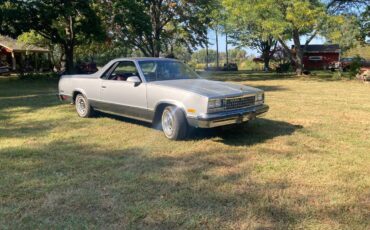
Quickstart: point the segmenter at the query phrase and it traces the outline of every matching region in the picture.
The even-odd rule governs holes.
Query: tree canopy
[[[0,33],[3,33],[14,36],[18,35],[24,32],[28,32],[32,30],[54,43],[62,45],[66,56],[66,67],[69,72],[73,70],[73,50],[76,45],[89,42],[95,39],[103,39],[105,34],[101,26],[101,21],[93,8],[92,1],[88,0],[65,0],[61,1],[47,0],[31,0],[25,1],[21,0],[3,1],[0,4],[2,11],[2,20]]]
[[[166,44],[173,42],[174,37],[178,44],[185,44],[189,49],[206,43],[206,31],[209,20],[208,14],[211,9],[210,1],[206,0],[139,0],[135,1],[129,0],[118,0],[113,3],[113,8],[115,27],[115,32],[118,38],[141,50],[145,56],[149,56],[158,57],[161,53],[167,49]]]
[[[224,33],[227,40],[231,37],[233,45],[240,47],[247,47],[258,50],[262,55],[267,69],[279,43],[294,64],[299,75],[303,70],[303,54],[307,45],[318,35],[325,37],[327,42],[339,44],[343,51],[363,45],[370,40],[370,8],[368,0],[134,0],[0,0],[0,33],[14,38],[24,34],[19,38],[28,40],[32,43],[43,42],[50,45],[57,45],[66,61],[67,71],[72,71],[76,57],[90,57],[100,54],[102,62],[115,56],[129,55],[150,56],[156,57],[163,56],[171,56],[180,57],[187,62],[190,58],[193,50],[206,46],[205,59],[213,60],[213,51],[207,56],[208,45],[207,32],[209,28],[216,31],[216,44],[220,33]],[[226,40],[226,60],[230,57]],[[219,58],[217,45],[215,58],[218,64]]]

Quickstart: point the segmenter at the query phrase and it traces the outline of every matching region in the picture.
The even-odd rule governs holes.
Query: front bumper
[[[240,109],[229,111],[225,111],[212,114],[206,114],[195,117],[187,117],[188,122],[191,126],[199,128],[210,128],[228,125],[232,124],[236,124],[248,121],[253,119],[265,113],[269,110],[269,105],[258,105],[256,106]]]

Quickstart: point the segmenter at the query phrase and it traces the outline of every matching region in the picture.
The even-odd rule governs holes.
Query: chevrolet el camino
[[[166,137],[170,139],[177,140],[186,138],[189,130],[193,128],[210,128],[246,122],[268,111],[269,107],[264,104],[264,92],[259,89],[237,84],[201,79],[196,72],[180,61],[172,59],[158,58],[122,58],[111,61],[96,73],[87,75],[63,75],[59,82],[59,99],[64,100],[69,100],[75,105],[78,115],[84,118],[93,116],[95,111],[111,113],[160,125]]]

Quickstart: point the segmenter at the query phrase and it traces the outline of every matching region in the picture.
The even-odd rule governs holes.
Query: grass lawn
[[[56,99],[57,81],[48,79],[34,80],[19,80],[15,78],[0,78],[0,229],[92,229],[172,229],[176,228],[195,229],[370,229],[370,86],[356,81],[342,80],[335,81],[324,76],[304,77],[280,76],[244,72],[240,74],[232,73],[216,74],[213,78],[219,80],[228,80],[265,89],[270,111],[265,117],[252,122],[243,129],[201,131],[187,141],[176,142],[167,140],[161,132],[153,129],[145,123],[103,114],[91,119],[82,119],[77,116],[73,106],[61,103]]]

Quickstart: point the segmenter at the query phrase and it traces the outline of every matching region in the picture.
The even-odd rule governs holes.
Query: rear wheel
[[[162,115],[161,120],[162,129],[166,137],[172,140],[180,140],[186,138],[187,134],[188,125],[184,114],[180,109],[174,106],[167,106],[163,111]]]
[[[90,105],[87,99],[82,94],[78,94],[75,99],[75,104],[76,110],[79,116],[85,118],[94,116],[93,115],[93,109]]]

